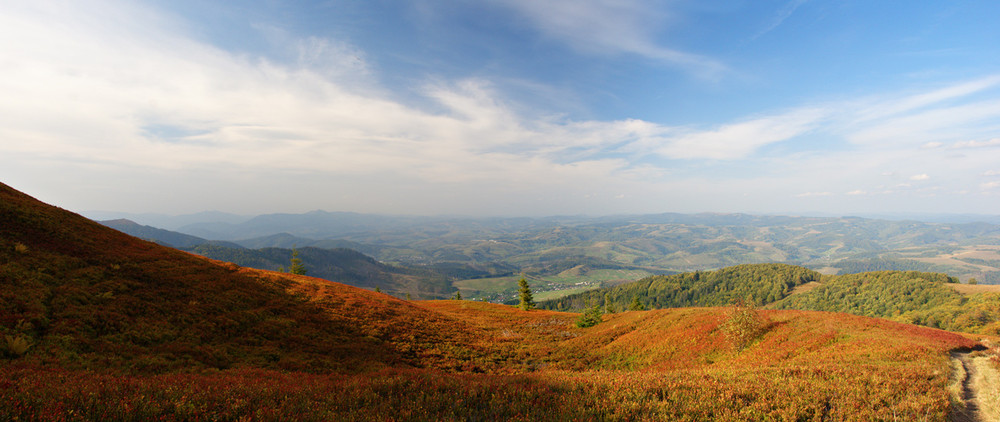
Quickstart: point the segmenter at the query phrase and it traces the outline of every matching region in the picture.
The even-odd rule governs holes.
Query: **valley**
[[[422,280],[406,284],[387,276],[355,284],[370,289],[377,287],[398,296],[447,299],[459,291],[464,298],[502,302],[510,300],[516,291],[516,280],[523,274],[546,299],[657,275],[710,270],[749,263],[784,263],[806,267],[827,274],[844,274],[883,270],[942,272],[966,282],[973,279],[982,284],[1000,284],[1000,226],[986,223],[930,223],[845,217],[758,216],[741,214],[669,214],[599,217],[491,218],[400,217],[316,211],[305,214],[280,214],[256,216],[240,223],[187,220],[173,232],[123,221],[103,223],[136,236],[246,266],[274,270],[286,265],[292,249],[352,249]],[[303,255],[307,266],[318,270],[332,264],[325,260]],[[271,258],[251,257],[270,247]],[[435,287],[426,289],[414,287],[414,283]],[[332,281],[345,281],[330,275]],[[327,279],[324,273],[312,273]]]

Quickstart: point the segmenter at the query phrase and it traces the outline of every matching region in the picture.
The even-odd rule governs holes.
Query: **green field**
[[[576,267],[553,275],[541,276],[525,275],[531,286],[536,300],[549,300],[601,287],[605,283],[617,284],[621,282],[634,281],[654,274],[643,270],[607,269],[596,269],[592,270]],[[518,286],[517,282],[520,276],[501,277],[459,280],[454,284],[466,298],[473,299],[503,300],[513,297],[517,290]]]

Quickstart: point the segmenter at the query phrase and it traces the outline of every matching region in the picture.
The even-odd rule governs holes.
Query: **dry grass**
[[[964,295],[971,295],[981,293],[1000,293],[1000,285],[979,285],[959,284],[950,284],[948,285],[958,292]]]
[[[986,356],[973,357],[973,363],[976,373],[972,380],[972,387],[977,393],[977,395],[981,418],[985,421],[1000,421],[1000,374],[997,369],[990,361],[990,357]]]

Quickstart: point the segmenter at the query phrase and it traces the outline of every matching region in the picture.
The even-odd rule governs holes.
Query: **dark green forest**
[[[605,306],[609,303],[618,309],[626,309],[636,297],[646,309],[700,306],[726,306],[739,299],[762,305],[780,300],[789,295],[796,286],[820,279],[821,274],[806,268],[784,264],[744,264],[713,271],[698,271],[679,274],[653,276],[631,283],[589,291],[542,303],[541,307],[548,309],[565,309],[580,310],[599,303]]]

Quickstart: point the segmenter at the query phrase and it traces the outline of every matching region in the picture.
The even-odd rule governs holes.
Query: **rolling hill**
[[[695,306],[725,306],[741,300],[769,308],[839,312],[887,319],[949,330],[1000,336],[1000,291],[993,286],[973,286],[958,284],[958,280],[945,274],[913,271],[880,271],[832,276],[825,276],[806,268],[782,264],[745,264],[712,271],[701,271],[662,276],[651,276],[635,282],[578,293],[540,303],[540,307],[548,309],[581,310],[595,305],[608,309],[625,310],[635,302],[647,309],[671,308]]]
[[[430,360],[419,357],[427,349],[440,350],[443,344],[453,344],[457,354],[469,355],[474,332],[462,332],[462,325],[404,301],[337,283],[252,270],[212,260],[131,237],[74,214],[41,203],[4,185],[0,187],[0,279],[5,287],[0,298],[2,335],[24,339],[32,345],[23,360],[74,368],[128,368],[141,371],[160,372],[184,368],[225,368],[242,365],[281,369],[352,371],[403,364],[425,366]],[[357,318],[368,318],[380,324],[357,324]],[[403,346],[394,346],[400,334],[408,339]],[[403,334],[386,328],[393,326],[408,327]]]
[[[0,415],[12,420],[80,419],[85,420],[667,420],[946,420],[953,411],[950,403],[948,352],[980,347],[974,340],[951,332],[842,313],[778,310],[761,311],[762,331],[744,348],[735,348],[722,328],[730,317],[726,309],[703,307],[615,313],[590,329],[574,326],[578,314],[545,310],[522,311],[514,307],[474,301],[408,301],[322,279],[244,268],[137,239],[38,201],[0,183],[0,333],[4,341],[0,369]]]
[[[326,248],[312,247],[301,248],[299,256],[311,276],[369,289],[379,288],[383,291],[402,297],[408,294],[415,298],[426,299],[438,299],[451,297],[455,291],[448,276],[427,268],[411,268],[381,263],[355,250],[332,246],[336,244],[351,243],[333,241],[315,242],[286,235],[276,235],[268,238],[268,243],[285,239],[290,247],[295,247],[294,240],[302,240],[307,244],[324,244]],[[252,268],[276,271],[289,266],[292,249],[270,247],[258,249],[249,249],[232,242],[220,241],[211,241],[177,232],[140,225],[129,220],[120,219],[103,221],[99,223],[130,235],[214,259]]]

